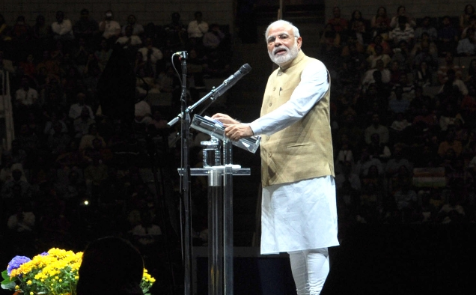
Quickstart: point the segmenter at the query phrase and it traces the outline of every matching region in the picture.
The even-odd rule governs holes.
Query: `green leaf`
[[[8,274],[8,272],[9,271],[5,270],[1,273],[3,279],[6,280],[8,279],[9,281],[10,278]]]
[[[4,280],[1,284],[1,288],[7,290],[13,290],[15,288],[16,284],[16,283],[12,281],[6,282],[6,280]]]

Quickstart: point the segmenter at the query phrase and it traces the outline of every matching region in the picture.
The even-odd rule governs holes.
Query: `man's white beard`
[[[298,53],[298,49],[297,47],[296,40],[291,48],[288,48],[284,46],[278,47],[273,49],[272,53],[268,51],[269,56],[272,62],[276,63],[277,65],[281,65],[286,63],[292,60],[297,57]],[[282,55],[277,56],[273,54],[279,49],[280,50],[285,48],[286,52],[286,53]]]

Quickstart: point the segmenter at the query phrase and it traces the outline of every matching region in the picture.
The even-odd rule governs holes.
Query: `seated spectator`
[[[69,41],[74,39],[74,34],[71,21],[69,19],[65,19],[65,15],[63,11],[57,11],[56,14],[56,22],[51,23],[51,31],[52,29],[54,39],[57,40]]]
[[[89,163],[84,169],[84,176],[88,193],[93,196],[92,205],[96,207],[99,196],[101,189],[100,189],[102,182],[108,178],[108,166],[102,162],[99,154],[95,155],[97,156],[93,156]]]
[[[438,40],[437,45],[440,56],[446,56],[447,52],[453,54],[455,51],[456,47],[459,37],[459,33],[457,29],[452,25],[450,16],[444,16],[443,19],[441,28],[438,31]]]
[[[36,45],[39,51],[44,50],[47,42],[50,36],[51,30],[50,26],[46,25],[46,21],[44,16],[40,14],[35,18],[35,23],[32,27],[32,38],[36,48]]]
[[[332,11],[333,11],[333,17],[328,20],[327,24],[331,24],[336,32],[340,34],[344,34],[347,32],[348,28],[348,21],[345,19],[341,17],[341,11],[339,7],[335,6]]]
[[[36,89],[30,87],[29,79],[27,76],[23,76],[21,80],[21,88],[16,91],[15,94],[15,102],[17,107],[32,107],[38,104],[38,93]]]
[[[371,43],[367,46],[367,50],[366,51],[368,55],[372,55],[375,54],[375,46],[378,45],[382,46],[383,52],[385,54],[389,55],[389,56],[393,54],[393,52],[392,48],[389,43],[385,40],[383,38],[381,35],[376,35],[373,39]]]
[[[454,152],[456,157],[457,157],[461,154],[462,150],[462,144],[459,140],[455,140],[455,132],[452,130],[448,130],[448,132],[446,132],[446,135],[445,140],[440,143],[438,149],[438,154],[441,158],[445,157],[446,153],[450,149]]]
[[[76,21],[73,27],[73,31],[75,35],[76,38],[83,38],[87,41],[85,42],[89,44],[94,40],[92,40],[96,35],[99,30],[98,23],[98,22],[90,17],[89,10],[85,8],[81,10],[80,15],[80,19]]]
[[[410,100],[407,98],[403,96],[403,87],[400,85],[398,85],[394,87],[392,94],[389,98],[389,109],[394,115],[398,113],[400,113],[405,114],[409,109],[410,104]]]
[[[35,133],[35,130],[32,130],[28,124],[25,123],[20,126],[19,132],[16,135],[16,139],[17,139],[22,149],[23,149],[30,155],[38,150],[40,141],[39,138],[38,134]]]
[[[476,16],[474,6],[470,4],[467,4],[464,9],[463,13],[460,17],[459,26],[461,28],[466,28],[470,23],[470,18],[474,16]]]
[[[420,26],[417,27],[414,32],[415,40],[417,43],[422,41],[423,37],[423,34],[426,34],[428,36],[428,40],[431,42],[435,42],[437,40],[438,34],[436,28],[432,25],[430,16],[425,16],[422,21]]]
[[[406,10],[406,7],[401,5],[397,8],[397,12],[395,16],[391,18],[390,26],[391,28],[395,28],[398,26],[399,26],[400,21],[400,17],[404,17],[406,20],[406,24],[412,28],[416,26],[416,24],[413,18],[409,16]]]
[[[182,23],[180,14],[178,12],[174,12],[171,16],[171,22],[164,27],[166,40],[165,40],[167,49],[168,47],[173,52],[183,50],[187,42],[188,35],[187,34],[187,29],[183,23]]]
[[[22,50],[25,48],[19,48],[27,45],[26,42],[28,42],[31,38],[31,27],[26,23],[25,18],[23,15],[19,15],[21,16],[18,16],[15,23],[12,28],[11,33],[11,35],[12,41],[17,43],[16,47]]]
[[[388,161],[385,167],[385,171],[386,175],[388,178],[392,178],[398,176],[399,172],[401,171],[401,167],[404,167],[406,171],[413,171],[413,164],[405,157],[404,156],[404,148],[402,144],[397,144],[394,146],[393,155]]]
[[[402,71],[406,73],[410,72],[412,67],[412,59],[411,52],[409,46],[409,45],[405,40],[401,40],[398,44],[398,45],[393,48],[394,53],[392,57],[392,61],[398,61]]]
[[[326,55],[326,54],[330,55],[334,55],[336,56],[338,55],[338,51],[340,51],[341,45],[341,34],[336,31],[333,26],[333,25],[328,23],[324,28],[324,29],[320,37],[320,50],[321,54]]]
[[[218,50],[214,50],[207,55],[207,59],[204,65],[203,71],[204,75],[208,75],[210,77],[218,78],[222,78],[228,75],[230,71],[230,66],[228,57],[223,53],[219,52]]]
[[[7,225],[9,230],[18,233],[32,233],[35,229],[35,215],[32,209],[30,202],[17,201],[15,204],[15,209],[13,214],[8,217]]]
[[[429,41],[423,41],[414,48],[419,48],[416,50],[412,50],[411,56],[413,56],[413,63],[412,65],[413,69],[418,68],[422,62],[425,62],[428,67],[433,71],[437,70],[438,64],[438,60],[437,53],[435,50],[432,54],[432,49],[430,43],[427,42]],[[436,51],[436,46],[434,48]]]
[[[203,16],[201,11],[196,11],[194,14],[194,20],[190,21],[187,28],[188,36],[190,42],[191,40],[192,46],[195,45],[201,46],[202,42],[202,39],[205,33],[208,32],[209,28],[208,23],[204,21],[203,22],[202,16]]]
[[[131,35],[134,36],[139,36],[139,37],[144,33],[144,29],[142,25],[138,23],[137,24],[137,20],[136,16],[131,14],[131,15],[128,16],[127,20],[127,24],[122,27],[122,32],[121,30],[122,35],[127,35],[126,30],[129,25],[131,29]]]
[[[156,65],[158,61],[162,60],[163,56],[163,54],[160,49],[154,46],[152,38],[146,38],[144,46],[138,50],[142,55],[144,63],[145,62],[151,62],[155,70],[155,65]]]
[[[451,193],[448,199],[448,202],[442,206],[436,218],[437,222],[445,224],[450,223],[460,223],[464,219],[465,215],[465,211],[463,207],[459,203],[458,197],[453,193]]]
[[[101,72],[105,69],[106,66],[112,53],[112,50],[109,45],[107,39],[102,39],[100,43],[100,47],[99,48],[94,54]]]
[[[351,19],[349,22],[349,31],[348,35],[351,36],[355,36],[358,41],[358,43],[363,45],[369,43],[369,39],[370,35],[367,27],[368,21],[363,18],[362,15],[361,11],[357,10],[354,10],[352,14]]]
[[[94,114],[91,107],[89,105],[85,104],[86,96],[84,93],[80,92],[76,94],[77,103],[72,104],[69,109],[69,112],[68,117],[73,120],[74,120],[80,117],[82,113],[84,108],[86,108],[87,109],[89,114],[89,118],[94,119]]]
[[[153,245],[157,246],[157,241],[158,237],[162,235],[161,229],[158,225],[154,223],[153,217],[151,213],[147,211],[141,211],[141,222],[132,229],[133,240],[137,242],[140,248],[151,246]]]
[[[79,150],[84,150],[88,148],[94,148],[93,143],[94,140],[97,139],[101,140],[103,148],[107,145],[103,137],[98,133],[98,129],[96,125],[94,124],[93,124],[89,126],[89,129],[88,134],[83,135],[81,138],[79,145]]]
[[[442,86],[447,80],[447,72],[450,68],[451,69],[453,70],[457,78],[462,79],[462,71],[460,67],[454,63],[454,58],[452,53],[446,53],[445,56],[445,64],[439,66],[437,74],[438,74],[438,81]]]
[[[379,159],[382,163],[386,163],[388,159],[389,159],[391,155],[391,151],[387,145],[380,142],[380,138],[378,134],[376,133],[375,133],[371,135],[371,142],[368,146],[368,151],[370,154],[372,158]]]
[[[2,167],[0,170],[0,187],[2,187],[5,183],[6,182],[14,178],[12,176],[12,171],[15,170],[19,170],[23,173],[22,174],[21,180],[27,181],[23,167],[22,163],[14,161],[10,151],[6,151],[3,153],[2,160]],[[26,157],[26,153],[24,156]]]
[[[433,74],[430,69],[427,62],[426,61],[422,61],[416,68],[413,77],[415,84],[419,86],[420,87],[427,87],[432,86],[433,82]]]
[[[339,141],[345,134],[349,140],[355,147],[360,148],[362,141],[364,133],[363,131],[357,123],[355,115],[351,114],[348,114],[344,116],[336,135],[337,140],[336,144],[339,145],[343,143]]]
[[[461,115],[458,110],[453,103],[447,103],[439,119],[439,124],[441,131],[447,131],[449,126],[452,126],[457,119],[464,121]]]
[[[465,38],[458,41],[457,49],[456,50],[458,55],[463,56],[472,56],[476,55],[476,39],[475,30],[472,28],[467,30],[467,34]]]
[[[61,116],[64,114],[58,114],[53,111],[50,111],[48,117],[49,118],[46,122],[43,130],[43,134],[47,136],[53,135],[58,133],[67,133],[68,131],[68,127]]]
[[[397,87],[401,87],[402,88],[402,92],[403,98],[404,98],[410,102],[414,99],[415,95],[415,85],[410,80],[409,82],[408,74],[404,73],[402,73],[398,82],[394,84],[393,89]]]
[[[354,173],[352,168],[353,164],[347,161],[345,161],[341,163],[342,168],[341,172],[336,174],[336,178],[335,180],[337,189],[341,189],[345,184],[347,182],[353,190],[358,191],[362,190],[361,189],[361,183],[359,175],[355,173]]]
[[[440,89],[438,93],[440,93],[440,94],[445,92],[445,88],[449,88],[456,89],[461,94],[458,96],[464,96],[468,94],[468,90],[465,84],[461,79],[456,76],[456,72],[452,69],[448,69],[446,72],[446,80],[444,84]]]
[[[82,109],[80,117],[76,118],[73,123],[75,132],[75,138],[80,138],[89,133],[89,130],[91,126],[95,124],[95,120],[90,117],[89,109],[86,107]]]
[[[209,31],[204,34],[202,42],[205,49],[212,50],[218,49],[218,48],[222,42],[225,37],[225,35],[220,29],[219,25],[217,24],[211,24],[209,27]]]
[[[47,145],[52,154],[56,157],[66,150],[70,144],[72,139],[69,134],[63,131],[66,126],[61,123],[61,121],[57,121],[52,124],[52,131],[48,135],[47,141]]]
[[[384,64],[384,67],[388,67],[387,66],[391,60],[390,56],[387,54],[383,53],[383,48],[382,46],[377,44],[374,48],[375,49],[375,53],[367,58],[367,60],[369,68],[376,68],[376,64],[378,60],[382,60]]]
[[[134,295],[143,294],[140,286],[144,270],[144,262],[140,253],[131,243],[123,239],[115,237],[105,237],[91,242],[86,248],[84,252],[81,265],[78,272],[79,276],[77,287],[77,295],[111,295],[115,294],[128,295]]]
[[[71,56],[73,60],[78,71],[82,73],[83,72],[88,60],[88,57],[90,53],[94,52],[92,48],[89,46],[84,37],[79,37],[78,40],[78,45],[73,48],[71,54]]]
[[[397,209],[400,211],[408,210],[411,211],[415,210],[416,207],[418,203],[418,197],[416,193],[413,189],[411,184],[409,181],[405,181],[399,185],[399,187],[394,194],[395,201],[397,206]]]
[[[381,161],[377,158],[372,157],[368,148],[369,147],[363,147],[361,152],[361,156],[360,158],[356,163],[354,167],[354,172],[361,177],[367,176],[369,172],[370,167],[375,166],[377,169],[379,175],[382,175],[383,171],[383,165]]]
[[[31,187],[29,183],[24,179],[22,170],[18,169],[14,169],[12,172],[12,179],[5,182],[1,189],[1,193],[2,199],[8,202],[15,201],[22,201],[26,202],[26,201],[31,199],[32,193]]]
[[[412,50],[412,56],[416,56],[419,52],[423,50],[424,47],[428,47],[428,52],[436,61],[438,57],[438,50],[435,41],[431,39],[430,35],[426,32],[423,32],[420,37],[420,38],[416,43]]]
[[[353,169],[354,161],[354,157],[352,149],[352,145],[349,141],[348,135],[344,134],[343,134],[340,139],[341,145],[337,153],[337,165],[336,170],[340,170],[341,169],[344,162],[347,162],[351,164],[351,165]]]
[[[391,19],[388,17],[387,12],[385,7],[382,6],[378,8],[376,15],[372,17],[371,24],[371,26],[373,33],[372,33],[374,37],[379,36],[381,36],[384,40],[388,40],[388,35],[391,29],[390,25]]]
[[[367,70],[362,80],[362,84],[364,87],[368,87],[368,85],[369,85],[376,82],[375,77],[375,72],[380,72],[380,77],[379,77],[382,83],[387,84],[390,82],[391,74],[389,69],[385,68],[384,63],[381,59],[376,62],[376,68]]]
[[[36,73],[36,62],[34,57],[32,53],[28,54],[24,60],[20,61],[18,68],[19,72],[20,75],[24,75],[30,78],[34,77]]]
[[[355,34],[353,35],[349,35],[347,41],[343,47],[341,52],[341,56],[344,57],[348,57],[350,54],[351,49],[349,48],[352,46],[358,54],[363,54],[365,53],[365,49],[364,44],[360,42]],[[364,58],[365,60],[365,55]]]
[[[135,35],[133,35],[133,27],[129,25],[124,28],[124,32],[122,36],[117,39],[116,43],[120,44],[123,48],[129,48],[133,49],[134,48],[138,48],[138,46],[142,44],[142,42],[139,36]]]
[[[395,115],[395,119],[390,126],[390,129],[393,133],[392,137],[394,140],[394,142],[407,142],[407,135],[409,128],[412,124],[408,122],[403,113],[398,113]]]
[[[119,23],[117,21],[113,20],[113,14],[111,10],[109,10],[105,12],[104,19],[99,23],[98,27],[100,32],[102,32],[102,37],[106,40],[111,40],[114,42],[119,36],[121,32],[121,27]]]
[[[393,43],[395,45],[399,44],[402,40],[408,43],[412,47],[414,40],[414,31],[412,27],[408,25],[408,19],[404,16],[399,16],[398,19],[398,26],[396,26],[391,32],[390,30],[389,38]]]
[[[380,125],[380,120],[379,115],[376,114],[372,116],[372,124],[365,129],[365,140],[366,144],[370,144],[371,142],[371,136],[376,132],[379,136],[379,142],[382,143],[388,143],[389,139],[389,132],[387,127],[381,124]]]
[[[472,31],[473,34],[475,30],[476,32],[476,15],[470,17],[470,24],[468,26],[464,27],[462,32],[461,35],[461,39],[468,37],[469,33],[468,31],[471,29],[473,29],[473,33]]]

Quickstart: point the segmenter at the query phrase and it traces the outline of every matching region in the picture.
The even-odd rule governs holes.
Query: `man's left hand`
[[[242,138],[249,137],[253,136],[253,132],[250,126],[249,125],[240,123],[241,124],[224,124],[225,128],[225,135],[229,138],[234,141],[236,141]]]

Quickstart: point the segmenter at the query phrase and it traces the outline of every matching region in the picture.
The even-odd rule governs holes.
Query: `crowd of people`
[[[120,233],[128,236],[147,254],[163,231],[156,194],[142,174],[151,162],[145,133],[150,134],[157,145],[170,140],[160,132],[165,126],[164,111],[146,99],[155,93],[169,94],[172,102],[178,104],[181,88],[170,57],[177,51],[188,51],[187,87],[192,101],[198,97],[206,77],[227,78],[232,55],[229,33],[222,26],[202,21],[202,12],[197,12],[187,26],[183,24],[179,13],[172,13],[170,24],[158,25],[150,23],[143,26],[133,14],[122,24],[114,20],[113,11],[106,11],[101,21],[93,20],[84,8],[75,22],[61,11],[56,12],[56,22],[47,25],[44,16],[39,14],[34,25],[28,25],[22,15],[11,25],[0,14],[0,68],[10,73],[15,134],[11,149],[2,151],[0,172],[2,233],[9,236],[7,248],[14,252],[53,245],[57,247],[80,248],[88,241],[103,234]],[[339,222],[341,227],[354,223],[442,223],[475,221],[476,117],[476,14],[472,5],[467,5],[460,17],[430,16],[419,19],[412,18],[401,5],[393,16],[383,7],[378,8],[375,15],[365,18],[359,10],[352,12],[350,20],[342,17],[339,7],[335,8],[320,37],[319,59],[325,63],[332,75],[332,124],[335,159]],[[98,82],[114,49],[123,51],[137,81],[135,118],[133,124],[103,115],[97,95]],[[201,228],[194,228],[198,233],[206,228],[206,213],[202,213]],[[201,190],[198,194],[206,197],[206,184],[197,183]],[[193,149],[192,160],[200,154]],[[203,206],[196,211],[206,210],[206,198]]]
[[[476,123],[474,116],[476,101],[476,47],[475,38],[476,18],[474,7],[468,3],[460,17],[433,15],[415,19],[409,15],[404,6],[399,6],[395,14],[387,13],[386,7],[379,7],[373,16],[365,16],[358,10],[353,11],[350,19],[343,18],[339,7],[333,7],[333,15],[326,24],[320,39],[319,57],[329,68],[332,76],[333,128],[339,220],[341,227],[355,222],[368,223],[454,223],[475,221],[475,145]]]
[[[77,20],[70,19],[63,11],[56,11],[56,21],[47,25],[44,16],[38,15],[35,24],[29,25],[23,16],[19,16],[14,24],[8,24],[0,14],[0,70],[9,76],[15,134],[10,149],[1,150],[0,178],[1,256],[6,261],[15,255],[31,256],[53,247],[81,251],[91,240],[108,235],[118,235],[130,240],[141,252],[153,270],[165,259],[164,232],[171,233],[168,246],[180,250],[177,229],[162,216],[170,211],[164,205],[165,189],[176,204],[169,205],[175,211],[179,201],[177,194],[178,176],[175,169],[179,166],[179,152],[174,148],[176,140],[166,126],[169,111],[178,111],[182,87],[174,68],[181,71],[179,58],[171,58],[175,52],[184,51],[189,52],[187,74],[187,94],[190,102],[196,100],[201,90],[206,91],[203,79],[228,77],[231,58],[230,35],[226,26],[208,23],[202,19],[202,13],[198,10],[188,25],[182,22],[180,14],[176,12],[171,15],[171,22],[166,24],[142,24],[133,14],[122,24],[115,20],[112,11],[106,11],[101,21],[94,20],[87,9],[82,9]],[[111,117],[106,107],[125,108],[121,101],[104,103],[98,91],[102,75],[116,71],[119,75],[135,77],[135,84],[131,120],[115,116]],[[125,59],[122,69],[116,62],[111,71],[108,61],[116,56]],[[164,188],[164,177],[175,178],[168,182],[174,188]],[[122,89],[121,81],[106,81],[118,89]],[[152,171],[160,169],[157,186]]]

